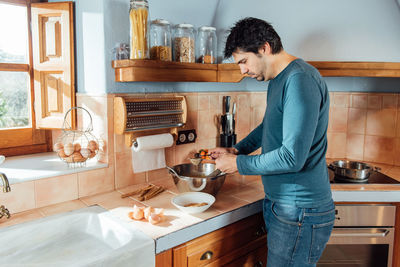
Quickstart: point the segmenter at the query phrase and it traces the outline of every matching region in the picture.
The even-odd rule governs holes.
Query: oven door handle
[[[391,230],[385,229],[349,229],[343,228],[345,229],[340,229],[334,228],[332,232],[331,237],[364,237],[368,238],[375,237],[384,237],[388,235],[390,231]]]

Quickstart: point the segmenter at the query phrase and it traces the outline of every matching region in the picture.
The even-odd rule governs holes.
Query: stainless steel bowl
[[[179,192],[203,192],[208,193],[216,197],[216,195],[222,186],[225,180],[226,174],[222,172],[215,176],[208,176],[216,169],[215,164],[209,163],[203,163],[196,165],[190,163],[188,164],[182,164],[173,166],[169,172],[173,178],[176,186]]]

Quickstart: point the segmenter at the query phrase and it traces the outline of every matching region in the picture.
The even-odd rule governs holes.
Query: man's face
[[[263,55],[259,53],[257,54],[250,52],[237,51],[232,54],[235,61],[239,66],[242,74],[248,74],[251,78],[255,78],[259,81],[263,81],[266,80],[266,66],[263,59]]]

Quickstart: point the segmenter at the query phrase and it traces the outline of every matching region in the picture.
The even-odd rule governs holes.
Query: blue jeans
[[[263,212],[266,226],[268,251],[267,264],[268,267],[292,267],[315,266],[321,255],[329,239],[333,226],[335,218],[335,211],[333,201],[326,205],[316,208],[299,208],[294,206],[282,204],[264,199]]]

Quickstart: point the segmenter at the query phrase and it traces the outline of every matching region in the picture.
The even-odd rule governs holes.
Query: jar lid
[[[200,30],[205,31],[216,31],[216,28],[215,27],[207,26],[204,26],[200,27]]]
[[[169,21],[168,21],[164,19],[156,19],[150,22],[153,24],[168,25],[170,25]]]
[[[193,25],[191,24],[178,24],[177,27],[184,28],[193,28]]]

